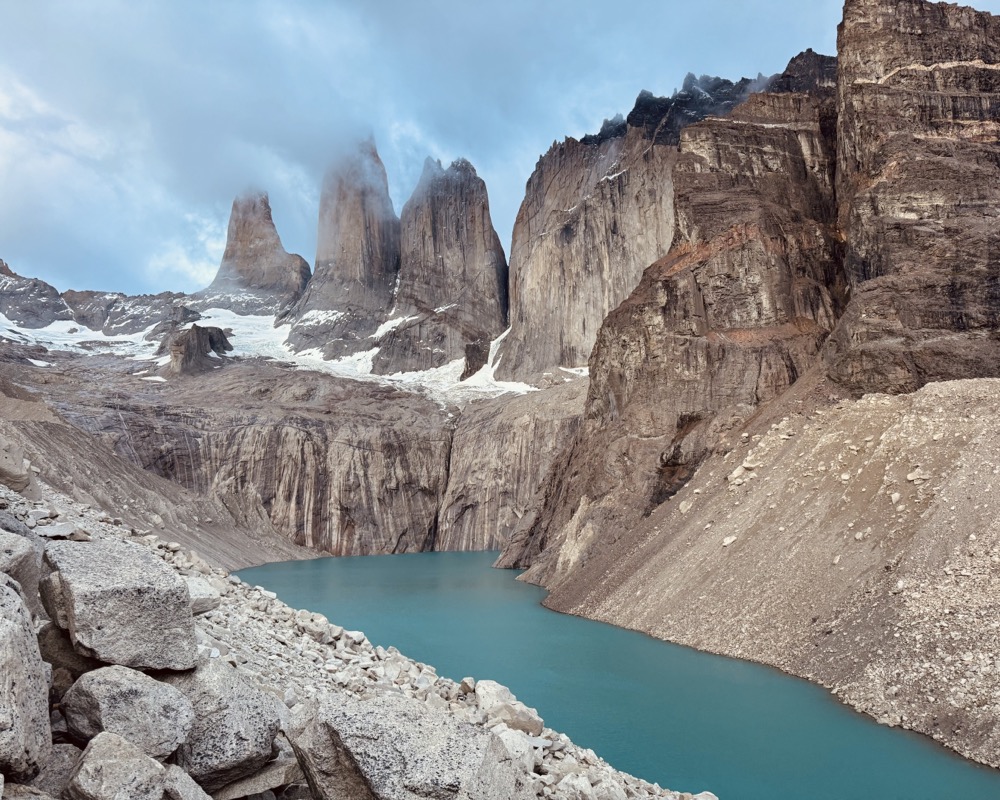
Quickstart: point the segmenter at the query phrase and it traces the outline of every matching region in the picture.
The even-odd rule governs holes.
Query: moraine
[[[465,676],[494,679],[510,687],[521,700],[539,710],[547,726],[562,730],[581,746],[593,749],[617,768],[677,790],[695,792],[710,789],[722,800],[756,800],[807,796],[812,800],[877,797],[881,800],[938,800],[943,797],[984,798],[1000,797],[1000,772],[970,763],[918,735],[881,726],[843,706],[821,688],[758,665],[705,654],[603,624],[554,613],[540,606],[543,590],[514,581],[509,572],[490,569],[493,553],[429,553],[412,555],[330,559],[272,564],[242,571],[241,578],[276,592],[288,605],[320,611],[340,624],[363,630],[375,644],[395,645],[410,657],[435,665],[439,672],[458,681]]]

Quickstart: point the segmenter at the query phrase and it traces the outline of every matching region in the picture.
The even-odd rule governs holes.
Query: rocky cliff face
[[[224,331],[216,327],[204,327],[192,324],[190,328],[168,336],[164,339],[160,351],[170,356],[170,360],[163,370],[166,375],[191,375],[198,374],[221,367],[226,354],[233,349]]]
[[[544,482],[567,441],[571,440],[580,422],[587,381],[574,382],[518,397],[503,397],[470,405],[463,410],[454,434],[449,466],[449,479],[439,514],[438,536],[434,547],[438,550],[497,550],[503,548],[522,519],[535,512],[538,493],[544,490]]]
[[[384,374],[429,369],[466,356],[466,347],[478,343],[480,352],[506,328],[508,271],[503,249],[491,221],[486,187],[469,161],[457,160],[445,170],[438,161],[427,159],[421,180],[403,209],[401,219],[401,257],[398,288],[394,301],[392,328],[377,340],[380,350],[374,361],[374,371]],[[469,365],[472,372],[486,361],[480,355],[480,363]]]
[[[688,76],[682,91],[670,98],[657,98],[644,91],[626,120],[609,121],[598,135],[556,144],[540,159],[526,187],[526,194],[515,223],[511,253],[511,332],[500,349],[499,376],[521,380],[536,378],[546,370],[586,365],[602,321],[638,283],[644,268],[667,253],[674,237],[674,193],[670,177],[679,135],[683,127],[708,115],[726,113],[749,92],[750,80],[735,84],[716,78]]]
[[[369,141],[339,160],[326,175],[321,196],[315,269],[304,294],[287,316],[293,324],[287,341],[297,350],[319,348],[328,359],[371,349],[374,345],[370,338],[388,314],[399,270],[400,237],[399,222],[392,207],[385,170],[373,143]]]
[[[218,304],[242,314],[281,314],[300,298],[310,277],[310,268],[301,256],[288,254],[283,247],[274,224],[267,194],[255,192],[242,195],[234,201],[229,222],[226,247],[218,273],[209,287],[194,297],[206,308]]]
[[[73,314],[55,288],[41,280],[24,278],[13,272],[6,263],[0,260],[0,313],[18,325],[29,328],[38,328],[45,327],[55,321],[72,320]]]
[[[583,425],[565,464],[554,474],[544,509],[529,526],[521,526],[502,562],[507,565],[534,563],[532,578],[550,582],[569,573],[596,540],[630,527],[673,494],[693,473],[708,451],[766,402],[791,386],[817,359],[822,344],[837,320],[845,298],[835,226],[832,90],[820,83],[807,92],[755,94],[725,119],[710,119],[683,129],[673,177],[678,235],[668,255],[648,268],[633,295],[609,315],[599,333],[591,362],[591,382]]]
[[[840,226],[847,243],[845,265],[852,284],[852,303],[826,351],[831,376],[858,391],[911,391],[930,380],[1000,374],[996,336],[1000,318],[1000,145],[1000,19],[968,8],[910,0],[900,3],[848,0],[839,34],[841,66],[838,90],[839,161],[838,188]]]

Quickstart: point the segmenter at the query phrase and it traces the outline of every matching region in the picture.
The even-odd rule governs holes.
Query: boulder
[[[28,532],[24,535],[9,532],[5,530],[0,530],[0,571],[9,575],[21,585],[30,610],[34,616],[42,615],[44,611],[38,596],[38,586],[42,556],[44,549],[39,539]]]
[[[103,731],[114,733],[126,739],[148,755],[159,760],[167,759],[186,740],[194,720],[194,712],[188,699],[175,687],[157,681],[142,673],[122,666],[109,666],[88,673],[79,678],[65,695],[62,703],[69,733],[78,740],[88,741]]]
[[[221,600],[221,594],[206,579],[196,576],[185,576],[184,580],[187,584],[191,602],[192,614],[199,615],[219,607]]]
[[[211,800],[208,794],[186,773],[176,765],[168,765],[166,771],[164,783],[164,800]]]
[[[254,774],[272,758],[275,737],[279,728],[278,700],[248,685],[236,671],[220,659],[210,659],[199,664],[193,672],[165,675],[162,680],[180,691],[190,701],[196,718],[187,740],[177,751],[174,761],[207,791],[212,792],[235,780]]]
[[[61,669],[66,670],[74,681],[83,674],[104,666],[101,662],[80,654],[75,650],[67,632],[51,621],[44,624],[37,633],[38,646],[43,660],[52,666],[55,672]]]
[[[51,753],[51,732],[49,720],[47,673],[39,652],[30,614],[21,595],[20,586],[10,577],[0,574],[0,772],[13,780],[28,781],[36,775]]]
[[[512,800],[531,797],[521,767],[513,762],[504,744],[488,730],[456,720],[452,714],[428,708],[425,704],[401,695],[389,694],[363,700],[345,693],[325,696],[316,710],[304,711],[293,720],[290,739],[315,797],[325,800],[414,800],[431,797],[441,800]]]
[[[29,471],[24,467],[24,450],[0,435],[0,483],[17,492],[21,492],[29,485],[31,476]]]
[[[47,759],[38,775],[31,781],[30,786],[34,789],[55,797],[60,797],[66,788],[82,754],[81,749],[71,744],[66,743],[53,745],[51,756]]]
[[[60,586],[43,593],[58,611],[61,605],[65,612],[65,626],[78,652],[109,663],[138,668],[184,670],[193,668],[196,658],[195,632],[187,585],[177,574],[146,548],[127,542],[104,541],[92,543],[51,542],[47,545],[46,560],[58,574]],[[47,606],[59,626],[64,622]]]
[[[92,740],[84,751],[63,795],[66,800],[158,800],[163,800],[166,769],[158,762],[124,739],[112,733],[102,732]]]
[[[503,722],[510,728],[536,736],[541,735],[543,728],[543,721],[535,709],[528,707],[516,699],[509,689],[493,681],[481,680],[476,684],[475,693],[480,709],[487,715],[488,719]]]
[[[51,795],[32,786],[20,784],[12,784],[8,783],[5,787],[0,779],[0,786],[3,790],[3,800],[56,800]]]

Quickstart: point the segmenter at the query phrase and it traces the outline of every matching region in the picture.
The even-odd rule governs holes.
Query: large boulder
[[[42,556],[44,548],[40,540],[29,532],[23,535],[0,529],[0,572],[5,573],[15,579],[21,586],[30,610],[36,617],[44,612],[38,597],[38,586]]]
[[[15,445],[4,437],[0,436],[0,483],[15,491],[20,492],[27,488],[30,482],[31,474],[24,466],[24,454],[23,449]]]
[[[8,576],[0,575],[0,772],[16,781],[26,781],[34,777],[51,753],[51,730],[49,720],[47,675],[39,651],[30,615],[17,582]]]
[[[456,720],[453,716],[401,695],[390,694],[362,700],[346,693],[325,696],[316,712],[307,711],[296,718],[291,731],[292,743],[315,797],[330,800],[414,800],[431,797],[442,800],[513,800],[535,796],[526,789],[522,768],[513,762],[501,740],[485,729]]]
[[[71,744],[53,744],[51,756],[45,761],[40,772],[30,783],[31,787],[54,797],[60,797],[68,785],[82,754],[81,749]]]
[[[518,701],[508,688],[492,680],[480,680],[475,687],[475,695],[480,708],[491,722],[496,721],[502,722],[512,729],[522,731],[533,736],[541,735],[543,728],[543,721],[535,710]]]
[[[167,759],[186,740],[195,718],[191,704],[179,690],[137,671],[121,666],[109,666],[83,675],[64,696],[62,704],[69,732],[75,738],[86,742],[104,731],[117,734],[137,746],[148,755],[159,760]]]
[[[129,742],[113,733],[104,732],[91,740],[82,755],[63,795],[68,800],[162,800],[164,796],[165,767]]]
[[[187,740],[177,751],[174,761],[207,791],[211,792],[231,782],[255,773],[272,758],[275,738],[280,724],[277,701],[246,683],[235,669],[219,659],[210,659],[199,664],[193,672],[165,675],[163,680],[180,691],[190,701],[196,718]]]
[[[75,648],[81,653],[109,663],[137,668],[185,670],[194,667],[197,655],[194,625],[187,584],[152,552],[136,544],[112,541],[82,543],[57,541],[47,544],[46,560],[58,574],[58,586],[42,593],[50,616],[69,632]]]

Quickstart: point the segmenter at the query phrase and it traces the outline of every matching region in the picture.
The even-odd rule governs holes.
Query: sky
[[[469,0],[175,0],[153,3],[130,0],[0,0],[0,256],[19,274],[41,278],[61,289],[98,289],[136,293],[197,290],[210,283],[221,258],[232,199],[250,188],[269,192],[273,215],[286,249],[314,261],[320,184],[327,166],[357,139],[372,134],[386,166],[397,214],[417,183],[425,157],[469,159],[487,183],[495,226],[508,253],[514,219],[536,159],[555,141],[597,131],[604,119],[630,110],[640,89],[669,96],[690,72],[735,78],[780,72],[792,56],[809,47],[833,55],[842,0],[628,0],[507,0],[489,5]],[[1000,0],[976,0],[974,6],[1000,14]]]

